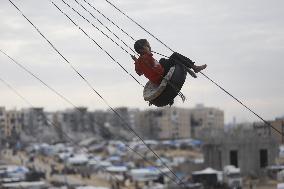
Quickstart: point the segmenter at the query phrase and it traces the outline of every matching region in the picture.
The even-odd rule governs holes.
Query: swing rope
[[[15,4],[10,0],[9,1],[19,12],[37,31],[51,46],[65,61],[71,67],[73,71],[77,73],[80,78],[90,87],[95,94],[99,96],[102,101],[107,105],[110,110],[114,112],[117,117],[125,124],[122,125],[127,127],[126,128],[136,135],[149,150],[154,154],[156,158],[160,160],[165,167],[179,180],[179,185],[181,182],[184,186],[185,185],[181,179],[175,174],[161,158],[151,147],[147,145],[142,137],[133,129],[131,127],[121,116],[103,97],[90,83],[79,71],[77,71],[75,67],[65,58],[53,44],[49,41],[35,25],[31,22]],[[83,30],[66,14],[62,11],[61,11],[70,21],[79,27],[80,30],[87,35],[87,33]],[[103,50],[110,56],[108,52],[106,51],[99,45],[93,40],[97,45],[99,47]],[[56,6],[53,2],[52,3]],[[59,7],[58,8],[60,11]]]
[[[278,133],[283,136],[284,136],[284,134],[280,131],[274,127],[274,126],[264,119],[254,111],[238,99],[235,97],[230,93],[214,81],[205,74],[202,72],[200,72],[202,75],[218,87],[223,91],[230,96],[240,104],[256,116],[260,119],[266,124]],[[137,22],[120,9],[108,0],[104,0],[118,11],[125,16],[134,23],[155,39],[162,44],[167,48],[173,52],[175,52],[169,46],[164,43],[154,35]],[[161,55],[166,57],[165,55],[159,54]]]
[[[0,49],[0,52],[4,54],[6,56],[14,63],[23,70],[29,74],[54,93],[59,97],[72,106],[77,112],[81,113],[81,109],[73,103],[67,98],[63,95],[61,94],[45,82],[38,76],[24,66],[9,55],[7,53]],[[0,78],[1,81],[5,84],[14,92],[20,97],[28,104],[32,107],[31,103],[18,92],[10,85],[4,80]],[[143,155],[136,151],[132,148],[126,143],[122,143],[126,146],[140,157],[145,161],[154,166],[155,166],[155,164],[144,157]],[[156,168],[160,171],[159,172],[166,176],[174,182],[175,182],[175,179],[171,177],[167,174],[162,171],[159,167]],[[101,124],[97,122],[99,121],[93,120],[95,124],[96,124],[101,127]],[[127,139],[126,139],[122,137],[116,137],[124,140],[128,143]],[[63,132],[62,130],[61,132]]]

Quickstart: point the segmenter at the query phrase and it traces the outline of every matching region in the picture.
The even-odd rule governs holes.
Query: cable
[[[231,94],[226,90],[211,79],[207,76],[204,73],[200,72],[202,75],[213,83],[227,94],[230,96],[244,107],[260,119],[266,124],[276,131],[277,132],[283,136],[284,136],[284,134],[280,131],[278,130],[256,113],[243,103]],[[105,1],[129,19],[146,32],[162,44],[166,47],[173,52],[175,52],[168,46],[155,36],[142,26],[133,19],[130,17],[116,6],[108,0],[105,0]],[[168,57],[159,53],[156,54],[158,54],[166,57]]]
[[[127,47],[135,54],[137,53],[130,47],[121,39],[112,31],[105,25],[103,24],[101,20],[100,20],[96,17],[89,11],[80,3],[76,0],[73,0],[87,12],[95,19],[104,27],[111,33],[119,40]],[[73,10],[82,17],[90,23],[90,21],[81,15],[79,12],[72,8],[72,10]],[[71,6],[63,0],[60,0],[67,5],[71,8]],[[127,53],[131,55],[129,52]]]
[[[163,164],[179,181],[179,182],[184,184],[182,180],[180,180],[180,178],[164,163],[160,157],[151,147],[146,144],[142,137],[139,136],[137,132],[133,130],[129,124],[121,117],[119,113],[112,108],[109,104],[97,90],[95,90],[93,86],[87,81],[83,75],[79,73],[65,57],[58,51],[55,47],[40,31],[23,13],[11,0],[8,1],[19,11],[19,12],[37,31],[51,46],[65,61],[65,62],[69,64],[72,69],[80,76],[80,78],[84,80],[86,84],[90,87],[95,94],[99,96],[104,103],[114,112],[116,116],[120,118],[120,119],[126,124],[122,126],[125,126],[138,137],[147,148],[160,160]],[[66,16],[71,20],[67,15]]]
[[[116,63],[129,75],[140,85],[143,87],[145,86],[142,84],[130,73],[117,61],[116,61],[111,54],[104,49],[103,49],[101,45],[100,45],[91,37],[77,24],[65,13],[56,5],[53,1],[49,0],[59,11],[63,14],[76,26],[90,39],[103,51]],[[124,51],[130,54],[129,52],[115,42],[108,36],[104,33],[104,35],[105,35],[124,50],[126,50]],[[97,27],[92,24],[92,25],[98,29]],[[75,10],[74,8],[73,10]]]
[[[2,50],[0,48],[0,51],[22,69],[33,77],[57,95],[72,106],[75,107],[73,108],[79,112],[81,112],[80,108],[75,105],[68,99],[54,89],[41,79],[25,67],[9,55]],[[138,155],[144,160],[152,165],[154,165],[152,162],[148,160],[139,153],[137,152],[128,145],[125,143],[124,142],[125,146],[126,146],[130,149],[135,153]],[[12,87],[10,87],[16,94],[22,98],[25,102],[31,106],[32,106],[30,102],[27,100],[19,93]],[[161,170],[158,168],[162,174],[163,174],[168,177],[172,180],[174,181],[174,179],[166,174]],[[95,120],[93,121],[99,126],[100,124]],[[121,137],[119,138],[122,139],[126,141],[128,141]],[[4,83],[6,82],[0,78]],[[5,85],[9,86],[8,84]]]
[[[0,49],[1,52],[22,69],[33,77],[49,89],[56,94],[62,99],[68,103],[72,106],[73,106],[76,111],[81,112],[80,108],[75,105],[68,99],[51,87],[45,82],[29,70],[13,58],[2,50]],[[151,165],[155,165],[138,152],[137,152],[127,144],[123,142],[127,147],[139,156],[145,161],[151,164]],[[32,106],[25,98],[12,87],[10,87],[16,94],[22,98],[25,102],[31,106]],[[175,180],[167,174],[163,172],[160,168],[157,168],[161,173],[169,178],[174,182]],[[95,119],[94,121],[99,127],[100,125]],[[119,137],[122,139],[126,141],[127,142],[123,137]],[[4,83],[6,82],[0,78]],[[5,85],[9,86],[8,84]]]
[[[75,12],[89,23],[94,27],[104,34],[107,38],[108,38],[118,46],[124,50],[127,53],[132,56],[132,54],[130,53],[125,49],[118,44],[111,38],[106,34],[98,28],[96,26],[83,16],[76,10],[63,0],[61,0],[63,3]],[[89,38],[97,44],[84,30],[80,27],[65,13],[52,1],[50,0],[51,3],[63,14],[77,27]],[[185,95],[181,94],[183,93],[179,91],[174,84],[172,84],[168,79],[167,82],[176,92],[181,98],[183,102],[184,102],[186,98]],[[78,4],[82,6],[82,5],[77,2],[77,0],[75,0]],[[83,8],[91,14],[90,12],[83,7]],[[135,53],[129,46],[126,47],[128,47]],[[157,71],[152,68],[150,69],[154,70],[155,72]],[[158,53],[156,54],[160,54],[160,55],[162,54]],[[102,23],[101,23],[102,25],[104,24]],[[115,33],[114,35],[116,36]],[[131,73],[130,75],[132,76]],[[162,74],[161,76],[163,77]],[[144,87],[143,84],[142,86]],[[149,66],[148,64],[147,66]]]
[[[108,0],[105,0],[105,1],[121,13],[133,22],[143,30],[154,38],[167,48],[173,52],[176,52],[169,47],[169,46],[164,43],[159,39],[156,37],[141,25],[133,19],[130,17],[116,6]]]
[[[82,0],[86,3],[93,9],[101,15],[106,19],[120,30],[130,38],[134,41],[135,41],[137,40],[133,38],[135,37],[133,37],[128,33],[120,27],[113,21],[104,14],[99,10],[92,5],[92,4],[85,0]],[[152,51],[153,53],[164,56],[165,55],[163,55],[160,53],[153,51]]]
[[[266,124],[271,127],[271,128],[277,132],[281,135],[284,136],[283,133],[270,124],[269,122],[265,120],[260,116],[256,113],[250,108],[234,96],[218,84],[215,82],[210,78],[206,75],[204,73],[200,72],[201,74],[209,80],[223,91],[230,96],[240,104],[256,116],[260,119]]]
[[[63,3],[75,12],[81,17],[84,19],[95,28],[119,47],[125,52],[130,55],[132,55],[132,54],[120,45],[109,36],[96,26],[89,20],[77,11],[77,10],[70,6],[70,4],[69,4],[63,0],[61,0]],[[89,38],[93,41],[95,40],[89,36],[78,24],[75,24],[75,22],[60,9],[53,1],[49,0],[58,10],[70,19],[72,23],[76,26]],[[101,25],[105,26],[108,30],[109,31],[114,35],[115,35],[116,38],[120,40],[129,48],[135,53],[130,47],[115,34],[107,27],[100,21],[98,22],[102,24]],[[81,6],[84,8],[86,7]],[[87,11],[89,10],[84,9]],[[74,1],[78,2],[76,0]],[[80,5],[79,2],[78,4]],[[91,14],[90,11],[89,13]],[[93,17],[95,18],[94,15]],[[97,44],[96,41],[95,43]]]
[[[1,78],[0,79],[8,88],[9,88],[16,94],[24,101],[28,104],[30,105],[29,101],[28,101],[19,93],[9,84],[4,80]]]
[[[2,53],[15,63],[17,65],[25,71],[27,72],[39,81],[45,86],[49,89],[55,93],[60,97],[64,99],[65,101],[73,106],[75,106],[71,101],[58,92],[47,84],[37,76],[34,74],[29,70],[25,67],[10,56],[1,49],[0,50],[1,54]]]
[[[78,144],[67,134],[61,129],[63,128],[58,127],[56,124],[51,121],[43,114],[44,119],[46,120],[49,125],[49,126],[53,126],[55,129],[60,131],[67,139],[70,142],[75,146],[78,146]],[[31,103],[14,88],[7,82],[4,79],[0,78],[0,82],[1,81],[10,89],[18,96],[26,102],[31,108],[36,108],[31,104],[33,103]],[[119,178],[115,175],[110,174],[111,177],[115,178],[115,180],[119,181]],[[105,171],[107,169],[103,167],[102,167]],[[98,162],[98,160],[96,160],[94,161]]]
[[[129,34],[124,30],[116,24],[110,19],[103,14],[102,12],[97,9],[91,4],[85,0],[82,0],[89,5],[91,7],[97,12],[110,22],[124,33],[134,41],[136,40]]]

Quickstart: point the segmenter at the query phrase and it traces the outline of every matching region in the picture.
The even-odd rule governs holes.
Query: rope
[[[243,103],[235,97],[222,87],[207,76],[204,73],[200,72],[202,75],[213,83],[227,94],[230,96],[244,107],[260,119],[266,124],[276,131],[277,132],[283,136],[284,136],[284,134],[280,131],[278,130],[274,127],[268,122],[256,113]],[[118,11],[129,19],[146,32],[162,44],[166,47],[173,52],[174,52],[173,50],[159,39],[156,37],[146,29],[125,13],[112,3],[108,0],[104,0]],[[159,53],[156,54],[158,54],[166,57],[168,57]]]
[[[151,147],[147,145],[141,136],[139,136],[137,132],[133,130],[129,124],[121,117],[119,113],[112,108],[109,104],[98,91],[94,89],[94,88],[82,74],[80,74],[66,58],[58,51],[55,47],[40,31],[23,13],[11,0],[8,1],[19,11],[19,13],[38,31],[38,32],[51,46],[65,61],[65,62],[69,64],[72,69],[79,75],[81,79],[83,79],[86,84],[91,88],[93,92],[101,98],[101,99],[115,114],[124,124],[123,126],[126,126],[126,128],[135,134],[150,151],[154,154],[156,158],[160,160],[167,169],[178,179],[180,183],[183,183],[175,173],[164,163],[160,157]],[[72,22],[80,28],[72,19],[65,14],[69,19]],[[107,54],[109,54],[108,52],[104,50]],[[101,46],[97,45],[102,49],[103,50]],[[56,6],[53,2],[52,3]],[[85,33],[83,30],[82,31]]]
[[[209,80],[223,91],[230,96],[240,104],[256,116],[260,119],[266,124],[269,126],[278,133],[283,136],[284,136],[282,132],[277,129],[267,121],[261,117],[261,116],[256,113],[250,108],[242,102],[237,98],[230,93],[214,81],[206,75],[204,73],[200,72],[201,74]]]
[[[81,112],[80,108],[75,105],[68,99],[51,87],[45,82],[29,70],[17,61],[2,50],[0,48],[0,51],[22,69],[33,77],[49,89],[57,95],[66,102],[70,104],[70,105],[74,107],[74,109],[80,113],[82,113]],[[154,166],[155,164],[150,161],[138,152],[136,151],[127,144],[123,142],[123,144],[139,156],[145,161],[149,163]],[[26,99],[12,87],[10,87],[16,94],[22,98],[25,102],[31,106],[33,106]],[[157,168],[161,173],[169,178],[174,182],[175,180],[167,174],[162,171],[158,166]],[[99,122],[95,120],[93,120],[98,126],[102,125],[98,123]],[[0,78],[3,83],[6,83],[7,86],[9,86],[5,81]],[[122,139],[126,141],[125,138],[121,137],[119,138]]]
[[[30,105],[29,101],[28,101],[19,93],[9,84],[3,79],[1,77],[0,79],[2,82],[3,83],[9,88],[16,94],[18,95],[16,96],[18,96],[25,102]]]
[[[91,37],[76,23],[64,12],[52,1],[50,0],[51,3],[63,14],[80,30],[90,39],[103,51],[116,63],[129,75],[140,85],[143,87],[145,86],[139,82],[136,78],[123,67],[119,62],[114,59],[112,55],[108,52]],[[98,28],[92,24],[92,23],[88,21],[91,24],[99,30],[108,38],[118,45],[120,47],[126,52],[129,54],[130,54],[130,53],[114,41],[107,35]],[[76,10],[72,8],[72,9],[80,15]],[[71,8],[68,3],[65,4]]]
[[[122,47],[106,34],[97,27],[86,18],[82,15],[76,10],[63,0],[61,0],[63,3],[75,12],[89,23],[94,27],[99,30],[99,31],[113,42],[127,53],[131,56],[133,55],[127,51],[127,50]],[[101,25],[105,26],[108,30],[109,31],[119,39],[129,48],[135,53],[137,53],[130,48],[132,47],[130,47],[115,34],[99,20],[95,17],[94,17],[92,13],[90,12],[76,0],[73,0],[78,4],[86,11],[90,14],[96,19],[98,20]],[[76,26],[89,38],[94,41],[93,38],[92,38],[80,27],[66,14],[53,2],[50,0],[51,3],[62,13],[66,16],[67,16],[70,21]],[[183,95],[169,80],[168,82],[172,88],[176,91],[181,98],[184,103],[185,99],[185,95]],[[160,55],[162,54],[158,53],[156,54],[160,54]],[[130,75],[132,76],[131,73]],[[143,84],[142,86],[144,87]],[[151,69],[153,69],[152,67]]]
[[[108,0],[104,0],[118,11],[129,19],[133,22],[143,30],[154,38],[167,48],[173,52],[176,52],[169,47],[169,46],[164,43],[159,39],[156,37],[141,25],[125,13],[112,3]]]
[[[106,16],[100,11],[97,9],[91,4],[85,0],[82,0],[89,5],[91,7],[97,12],[101,15],[111,23],[119,29],[125,34],[129,37],[134,41],[136,41],[133,37],[120,27],[116,24],[110,19]]]
[[[15,63],[17,65],[25,71],[27,72],[39,81],[49,89],[65,100],[67,102],[70,104],[72,104],[72,106],[76,106],[73,103],[61,94],[47,84],[37,76],[34,74],[29,70],[25,67],[10,56],[2,50],[0,48],[1,53],[2,53]]]
[[[133,37],[128,33],[120,27],[113,21],[104,14],[99,10],[92,5],[92,4],[85,0],[82,0],[86,3],[93,9],[98,13],[101,15],[111,23],[125,34],[134,41],[135,41],[137,40],[133,38],[135,37]],[[159,55],[163,56],[165,56],[160,53],[153,51],[152,52]],[[95,19],[97,19],[96,17]],[[134,53],[136,53],[135,51]]]
[[[61,0],[61,1],[75,12],[84,19],[89,22],[92,26],[96,28],[100,31],[108,38],[113,42],[120,47],[127,53],[132,56],[130,53],[118,44],[106,34],[100,30],[100,29],[95,26],[87,19],[83,16],[76,10],[63,0]],[[88,37],[92,40],[95,41],[83,30],[66,14],[53,2],[50,0],[51,3],[62,13],[74,24]],[[186,97],[176,88],[174,84],[173,84],[169,81],[168,80],[169,85],[174,89],[181,98],[183,102],[185,101]],[[80,4],[75,0],[79,5],[80,5],[87,11],[92,15],[92,13],[91,13],[87,10]],[[102,25],[104,24],[100,22]],[[162,54],[158,53],[156,54],[160,54],[160,55]],[[127,46],[127,47],[131,48],[128,46]],[[116,36],[115,33],[114,35]],[[135,53],[134,50],[133,52]],[[151,69],[153,69],[152,67]]]
[[[130,47],[121,39],[113,32],[106,26],[96,17],[89,11],[80,3],[76,0],[73,0],[79,5],[86,11],[95,19],[104,27],[111,33],[119,40],[127,47],[135,54],[137,53]],[[74,11],[80,16],[90,23],[91,24],[96,28],[99,30],[110,39],[114,42],[110,37],[105,34],[98,28],[93,25],[90,21],[80,14],[80,13],[70,6],[71,5],[67,3],[63,0],[61,0],[61,1]],[[131,55],[131,53],[130,53],[124,49],[123,50],[125,51],[129,54]],[[117,43],[116,44],[119,46]]]

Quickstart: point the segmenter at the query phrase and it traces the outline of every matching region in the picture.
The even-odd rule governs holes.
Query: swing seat
[[[187,72],[185,70],[183,66],[179,64],[174,65],[176,66],[171,67],[169,71],[160,84],[160,85],[153,84],[153,83],[149,81],[147,82],[145,88],[144,86],[143,96],[145,101],[149,101],[149,103],[159,107],[165,106],[169,104],[171,105],[171,103],[181,89],[185,81]]]

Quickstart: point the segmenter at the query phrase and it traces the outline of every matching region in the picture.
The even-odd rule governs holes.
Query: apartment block
[[[8,137],[18,135],[21,133],[23,125],[22,116],[21,112],[20,112],[16,110],[10,110],[6,112],[6,116],[5,131],[5,136]]]
[[[271,136],[277,140],[278,144],[284,144],[284,135],[281,133],[284,133],[284,117],[280,117],[282,118],[277,118],[274,120],[266,122],[269,124],[267,124],[263,122],[258,122],[253,124],[254,127],[253,127],[256,132],[257,132],[259,136]]]
[[[169,108],[140,111],[137,123],[137,127],[140,132],[145,138],[152,139],[174,139],[189,138],[191,134],[190,131],[191,122],[190,121],[190,113],[189,109],[178,108],[172,107],[167,107]]]
[[[214,132],[214,130],[223,130],[224,128],[224,113],[223,111],[216,108],[210,107],[206,107],[202,104],[198,104],[197,106],[191,109],[190,108],[191,116],[191,122],[192,128],[191,126],[192,137],[202,138],[202,135],[204,135],[204,132]]]
[[[36,135],[40,129],[41,130],[43,128],[48,127],[48,124],[46,115],[43,108],[39,107],[33,107],[35,108],[31,108],[23,109],[20,111],[22,116],[22,128],[25,133],[33,135]]]
[[[5,135],[4,132],[5,134],[6,119],[6,112],[5,107],[0,107],[0,136],[4,136]]]

